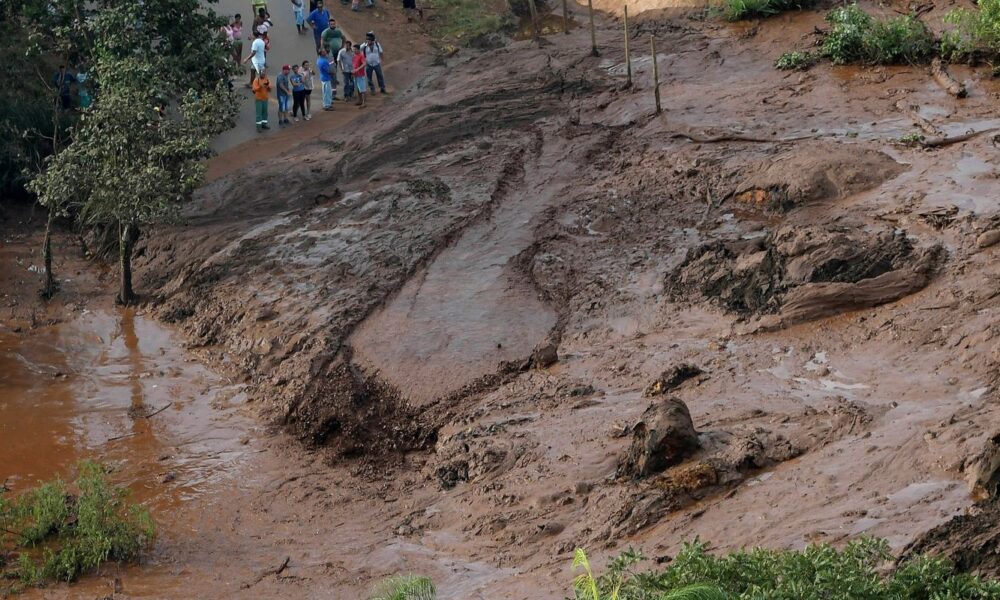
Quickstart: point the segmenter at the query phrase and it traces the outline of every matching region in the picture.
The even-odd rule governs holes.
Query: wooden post
[[[658,63],[656,49],[655,38],[651,33],[650,37],[650,41],[652,56],[655,102],[656,114],[661,114],[661,100],[659,84]]]
[[[632,68],[630,54],[630,46],[628,26],[628,9],[627,4],[624,7],[624,23],[625,45],[624,47],[625,51],[625,57],[627,68],[627,84],[630,88],[632,85]]]
[[[563,26],[564,34],[569,34],[569,26],[568,11],[567,0],[563,0],[562,6],[563,8]]]
[[[533,39],[538,39],[539,35],[538,13],[536,5],[535,0],[528,0],[529,7],[532,24],[533,34]]]
[[[592,47],[591,54],[595,57],[599,56],[599,53],[596,40],[596,34],[594,20],[593,4],[593,0],[588,0],[588,4],[590,28],[591,35],[592,41]]]

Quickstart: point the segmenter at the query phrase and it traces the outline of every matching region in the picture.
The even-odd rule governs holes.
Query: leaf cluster
[[[934,37],[922,22],[910,15],[906,15],[878,21],[855,4],[849,4],[834,9],[825,17],[831,28],[823,40],[821,53],[835,64],[914,64],[924,62],[932,56],[936,48]]]

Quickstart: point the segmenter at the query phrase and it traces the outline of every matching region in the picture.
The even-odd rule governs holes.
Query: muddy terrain
[[[171,535],[149,566],[122,574],[124,593],[137,597],[346,597],[395,572],[418,572],[434,577],[443,598],[564,598],[573,550],[583,546],[600,561],[631,545],[662,561],[695,536],[721,551],[748,545],[794,547],[867,535],[887,538],[894,548],[960,552],[963,538],[974,537],[986,562],[955,553],[963,566],[998,574],[995,500],[973,505],[996,492],[1000,286],[998,196],[993,108],[1000,87],[984,72],[953,67],[971,93],[962,100],[947,95],[921,67],[865,68],[817,66],[805,73],[776,71],[771,64],[783,50],[810,45],[824,11],[794,13],[751,24],[725,25],[697,10],[654,5],[634,19],[633,87],[626,86],[618,17],[598,15],[599,57],[591,57],[586,29],[439,58],[414,85],[340,130],[327,131],[278,157],[223,175],[201,189],[181,224],[141,240],[135,267],[147,314],[175,327],[189,349],[248,395],[247,409],[277,435],[256,439],[247,483],[196,497],[183,513],[197,524]],[[896,142],[917,130],[914,114],[946,136],[985,133],[928,149]],[[654,115],[648,35],[656,35],[664,110]]]

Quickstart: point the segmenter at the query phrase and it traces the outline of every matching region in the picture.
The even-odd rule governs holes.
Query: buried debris
[[[940,58],[936,58],[931,62],[930,72],[936,83],[952,96],[959,98],[965,98],[968,94],[965,85],[954,79],[946,70]]]
[[[679,463],[699,447],[698,434],[693,425],[689,410],[683,401],[673,397],[666,397],[651,404],[633,428],[633,440],[630,448],[619,464],[618,475],[627,477],[640,478],[663,471],[668,467]]]
[[[988,438],[977,455],[967,460],[964,470],[966,474],[966,479],[971,493],[993,497],[997,496],[1000,491],[1000,431]]]
[[[704,299],[744,318],[756,318],[751,329],[775,329],[795,323],[894,301],[927,286],[944,251],[939,245],[918,249],[904,231],[891,229],[873,232],[851,227],[784,227],[765,238],[758,240],[711,243],[691,250],[683,262],[667,279],[667,289],[676,301]]]
[[[676,388],[688,380],[704,373],[699,367],[685,363],[674,366],[664,372],[645,389],[644,396],[650,397],[664,394]]]

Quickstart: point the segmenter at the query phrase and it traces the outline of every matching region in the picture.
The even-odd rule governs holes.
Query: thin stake
[[[659,79],[657,55],[656,50],[655,38],[651,33],[650,38],[653,66],[654,90],[656,114],[661,114],[661,100],[659,84]]]
[[[630,54],[629,34],[628,27],[628,9],[627,4],[624,7],[624,16],[625,54],[625,58],[627,66],[627,84],[630,88],[632,85],[632,68]]]
[[[529,8],[532,22],[533,34],[533,38],[537,40],[539,36],[538,14],[536,5],[535,0],[528,0]]]
[[[591,54],[595,57],[599,56],[599,53],[596,40],[596,33],[595,29],[593,5],[593,0],[588,0],[588,4],[590,28],[591,35],[592,41],[592,49]]]
[[[563,28],[564,34],[569,34],[569,26],[568,11],[567,0],[563,0]]]

